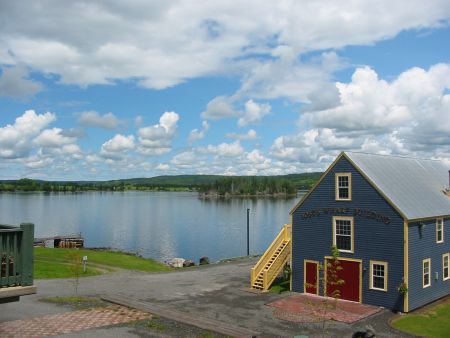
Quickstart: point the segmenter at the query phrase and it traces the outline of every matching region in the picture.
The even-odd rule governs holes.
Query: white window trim
[[[370,264],[370,282],[369,280],[370,289],[380,291],[388,291],[388,262],[380,261],[372,261],[371,259]],[[377,288],[373,286],[373,265],[383,265],[384,267],[384,288]]]
[[[351,201],[352,199],[352,177],[351,173],[336,173],[335,176],[335,200],[338,201]],[[340,198],[339,195],[339,177],[348,177],[349,186],[348,187],[348,198]]]
[[[422,280],[423,288],[430,287],[431,285],[431,258],[427,258],[429,259],[424,259],[422,262]],[[428,262],[429,269],[428,273],[429,277],[428,280],[428,284],[424,284],[425,270],[425,263]]]
[[[354,253],[354,219],[353,217],[341,216],[334,216],[333,219],[333,244],[336,248],[337,247],[336,234],[336,221],[339,220],[345,220],[350,221],[351,231],[351,249],[349,250],[338,249],[339,252],[346,253]]]
[[[436,220],[436,243],[443,243],[444,241],[444,222],[443,218],[439,218],[437,219]],[[438,226],[439,222],[442,225],[441,230],[441,239],[439,242],[438,237],[439,230]]]
[[[447,254],[443,254],[442,259],[442,271],[443,281],[449,280],[450,278],[450,253],[445,253]],[[444,261],[445,263],[445,258],[447,258],[447,273],[448,273],[447,277],[445,277],[444,272],[444,268],[445,266]]]

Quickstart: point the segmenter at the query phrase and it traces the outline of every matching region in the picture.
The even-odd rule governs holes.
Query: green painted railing
[[[0,287],[21,286],[29,286],[33,285],[33,250],[34,228],[34,224],[28,223],[23,223],[18,227],[6,225],[0,225]]]

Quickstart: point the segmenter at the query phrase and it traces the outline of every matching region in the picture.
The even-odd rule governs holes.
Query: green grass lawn
[[[145,259],[134,255],[118,252],[100,250],[76,249],[34,248],[34,275],[36,279],[51,278],[66,278],[75,277],[77,273],[82,277],[97,275],[109,270],[120,269],[134,270],[148,272],[168,271],[171,269],[162,264],[150,259]],[[83,256],[87,256],[87,271],[83,274],[81,260]]]
[[[65,278],[74,277],[76,272],[74,270],[76,265],[66,264],[68,263],[55,262],[47,260],[39,260],[35,259],[34,266],[34,278],[37,279],[60,278]],[[80,277],[92,276],[101,274],[101,271],[93,268],[87,267],[86,272],[83,272],[81,268],[79,273]]]
[[[416,335],[432,338],[444,338],[450,337],[450,304],[442,304],[444,305],[439,305],[432,309],[422,314],[408,314],[392,322],[392,325],[396,328],[402,331]]]

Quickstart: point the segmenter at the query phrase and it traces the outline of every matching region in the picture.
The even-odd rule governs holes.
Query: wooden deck
[[[29,223],[22,223],[20,226],[0,225],[0,303],[18,301],[20,296],[36,293],[36,288],[33,284],[33,243],[34,225]]]

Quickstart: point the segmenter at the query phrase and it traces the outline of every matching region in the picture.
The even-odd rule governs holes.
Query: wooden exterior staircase
[[[290,224],[285,224],[280,232],[267,250],[257,263],[251,270],[251,287],[258,290],[267,291],[275,279],[282,270],[286,263],[291,262],[291,246],[292,230]]]

